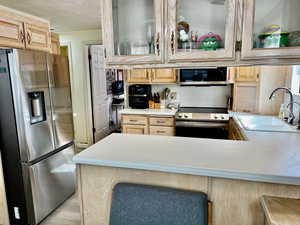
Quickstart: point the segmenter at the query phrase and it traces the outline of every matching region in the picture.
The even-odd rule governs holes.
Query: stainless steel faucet
[[[269,98],[269,100],[271,100],[276,92],[280,90],[283,90],[287,92],[285,93],[288,93],[290,97],[290,103],[288,104],[289,106],[290,114],[288,119],[288,123],[293,124],[294,120],[294,118],[295,118],[293,113],[294,105],[294,98],[292,93],[290,89],[285,87],[279,87],[281,88],[276,88],[271,94]]]

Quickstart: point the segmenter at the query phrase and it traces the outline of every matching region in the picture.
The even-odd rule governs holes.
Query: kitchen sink
[[[251,131],[273,132],[298,132],[300,131],[296,129],[296,127],[290,125],[278,118],[273,116],[250,115],[239,115],[237,118],[245,129]]]

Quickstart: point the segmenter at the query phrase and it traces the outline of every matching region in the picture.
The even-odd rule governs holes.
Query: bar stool
[[[152,186],[137,184],[120,183],[115,186],[113,191],[109,225],[207,225],[211,224],[209,211],[207,194],[200,192],[189,191],[163,187]]]

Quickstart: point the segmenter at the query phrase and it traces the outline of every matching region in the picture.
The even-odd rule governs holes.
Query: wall
[[[168,87],[171,91],[177,93],[177,97],[176,102],[180,103],[181,106],[186,107],[227,107],[227,102],[229,97],[231,97],[231,86],[222,86],[200,87],[195,87],[187,86],[187,87],[175,85],[152,85],[152,92],[159,92],[161,93],[164,89]]]
[[[261,66],[260,69],[260,75],[259,98],[259,105],[258,105],[260,113],[266,115],[275,115],[277,116],[279,112],[281,104],[284,102],[284,92],[277,92],[275,97],[271,100],[269,100],[270,95],[275,88],[284,87],[286,84],[287,75],[289,68],[285,66]]]
[[[91,98],[89,86],[89,75],[87,71],[87,60],[85,57],[85,46],[88,44],[102,44],[101,30],[84,30],[80,31],[63,32],[59,33],[61,45],[70,45],[70,53],[69,58],[71,66],[71,78],[72,94],[73,106],[74,118],[75,138],[75,142],[77,147],[88,147],[88,145],[92,144],[92,138],[91,134],[92,130]]]
[[[290,66],[290,71],[288,75],[286,87],[291,88],[293,93],[294,93],[294,101],[298,102],[300,105],[300,66]],[[300,118],[299,119],[300,111],[300,107],[298,104],[294,104],[294,113],[296,117],[296,121],[298,121]],[[285,103],[288,104],[290,100],[288,95],[286,95],[285,98]]]

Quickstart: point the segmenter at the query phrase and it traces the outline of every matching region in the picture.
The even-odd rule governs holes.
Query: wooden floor
[[[75,194],[57,209],[40,224],[41,225],[80,225],[80,207],[78,199],[78,196]]]

